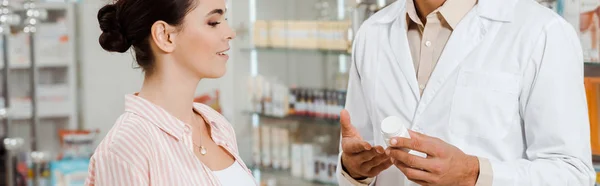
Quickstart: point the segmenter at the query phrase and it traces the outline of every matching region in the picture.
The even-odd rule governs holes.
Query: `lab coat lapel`
[[[390,31],[389,42],[396,61],[398,64],[403,74],[404,78],[407,82],[412,90],[414,98],[418,101],[420,97],[414,64],[410,51],[408,43],[406,28],[406,21],[406,10],[402,9],[402,14],[392,23]]]
[[[473,10],[467,14],[463,20],[461,21],[453,32],[445,47],[431,76],[423,93],[422,100],[428,100],[432,99],[451,74],[456,72],[455,70],[476,47],[480,44],[484,37],[488,34],[491,27],[493,25],[491,21],[476,15],[476,11]],[[423,109],[423,103],[421,102],[418,109],[419,110]]]

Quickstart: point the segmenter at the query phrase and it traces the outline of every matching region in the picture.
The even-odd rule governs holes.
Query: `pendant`
[[[206,148],[204,146],[200,146],[200,151],[201,155],[205,155],[207,152]]]

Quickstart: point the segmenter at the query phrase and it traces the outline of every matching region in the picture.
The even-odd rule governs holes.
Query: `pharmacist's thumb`
[[[344,109],[340,114],[341,129],[342,137],[345,138],[349,137],[352,138],[356,137],[362,139],[362,138],[356,129],[352,124],[351,121],[350,116],[347,110]]]

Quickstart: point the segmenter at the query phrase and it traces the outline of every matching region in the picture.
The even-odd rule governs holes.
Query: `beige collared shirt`
[[[412,57],[419,86],[420,92],[422,94],[433,71],[453,31],[462,19],[475,5],[478,0],[447,0],[443,5],[426,16],[426,21],[424,24],[419,18],[416,7],[413,0],[406,0],[407,21],[407,35]],[[476,186],[485,186],[492,185],[493,178],[491,165],[488,159],[479,157],[480,169],[480,173],[477,181]],[[350,180],[356,185],[369,185],[373,180],[373,178],[368,178],[364,180],[353,180],[347,173],[343,172],[341,173]]]

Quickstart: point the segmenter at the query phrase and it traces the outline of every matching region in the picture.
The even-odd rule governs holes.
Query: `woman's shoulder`
[[[126,112],[120,116],[97,147],[96,152],[101,151],[106,153],[127,154],[135,154],[142,155],[147,152],[152,140],[150,136],[152,128],[151,124],[143,118],[131,113]]]

